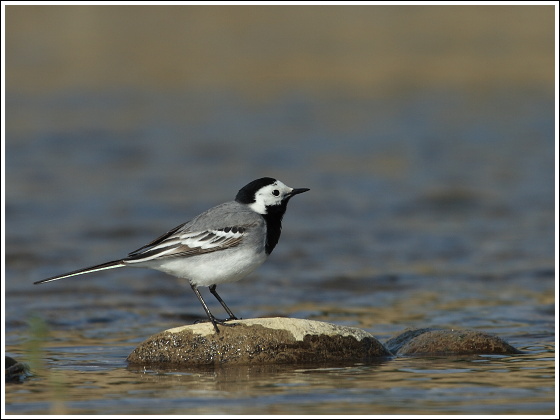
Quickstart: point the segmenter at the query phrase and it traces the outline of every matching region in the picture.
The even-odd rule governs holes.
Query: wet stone
[[[423,355],[458,355],[481,354],[512,354],[523,353],[515,348],[502,339],[494,335],[482,332],[470,330],[441,330],[426,328],[424,329],[408,330],[388,340],[385,344],[386,348],[394,354],[400,356]]]
[[[154,335],[145,341],[129,355],[127,360],[131,365],[156,366],[198,366],[222,364],[292,364],[313,363],[364,362],[391,355],[381,343],[369,333],[357,328],[341,326],[323,322],[289,318],[261,318],[235,321],[235,326],[220,326],[220,333],[216,334],[210,323],[197,324],[170,329]]]
[[[12,358],[6,355],[5,358],[5,382],[23,382],[30,374],[29,366],[25,363],[19,362]]]

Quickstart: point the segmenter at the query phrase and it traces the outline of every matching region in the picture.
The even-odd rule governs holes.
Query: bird
[[[232,326],[237,324],[225,323],[238,319],[216,291],[217,285],[241,280],[263,263],[276,247],[281,234],[283,217],[290,199],[296,195],[309,191],[309,188],[291,188],[280,181],[270,177],[262,177],[247,184],[239,190],[234,200],[220,204],[205,211],[187,222],[183,223],[145,245],[129,253],[127,257],[80,269],[34,282],[34,284],[41,284],[94,272],[123,267],[137,267],[154,269],[188,281],[216,332],[220,332],[217,325]],[[218,319],[210,311],[198,288],[206,286],[228,314],[228,319]]]

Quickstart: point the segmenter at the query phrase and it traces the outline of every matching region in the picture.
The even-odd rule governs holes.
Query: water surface
[[[5,352],[14,358],[33,363],[33,375],[21,384],[6,384],[6,413],[15,414],[553,414],[555,406],[555,312],[554,105],[552,68],[548,14],[534,8],[455,14],[450,8],[402,9],[383,8],[332,13],[275,14],[262,9],[251,16],[236,12],[133,12],[55,8],[44,13],[29,7],[26,12],[12,12],[7,42],[6,149]],[[383,341],[407,328],[473,329],[496,334],[527,353],[520,355],[393,358],[376,363],[335,366],[255,366],[165,371],[128,369],[125,359],[135,346],[156,332],[193,322],[204,314],[192,291],[165,274],[141,269],[120,269],[34,287],[34,281],[82,267],[119,258],[211,206],[233,198],[240,187],[261,176],[277,177],[290,186],[312,189],[289,203],[280,242],[269,260],[253,274],[238,283],[218,287],[222,297],[239,317],[290,316],[361,327]],[[144,31],[155,31],[147,21],[158,27],[162,38],[144,38]],[[44,339],[31,327],[39,321],[47,325]],[[222,313],[206,290],[202,291],[218,316]],[[183,69],[183,83],[178,82],[177,68]]]

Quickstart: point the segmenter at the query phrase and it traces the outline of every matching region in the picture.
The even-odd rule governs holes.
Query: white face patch
[[[255,202],[249,205],[252,210],[260,214],[267,214],[266,206],[272,206],[279,205],[293,189],[287,186],[280,181],[277,181],[272,184],[263,187],[255,193]]]

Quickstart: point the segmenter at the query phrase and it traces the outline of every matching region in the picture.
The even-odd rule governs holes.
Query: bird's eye
[[[279,196],[280,193],[279,190],[273,190],[272,193],[274,196]]]

